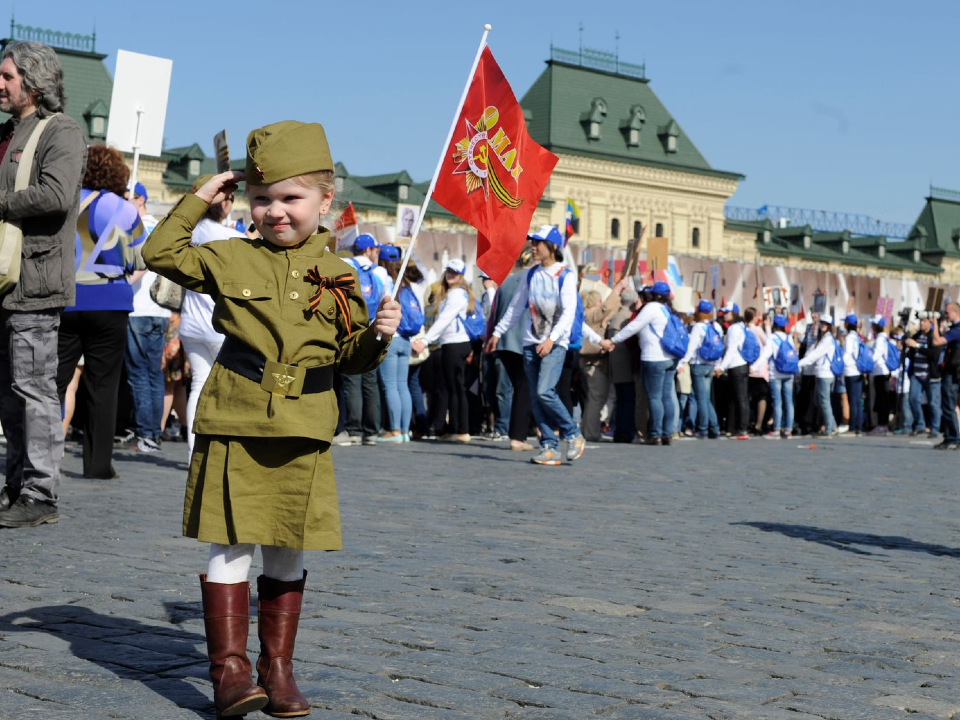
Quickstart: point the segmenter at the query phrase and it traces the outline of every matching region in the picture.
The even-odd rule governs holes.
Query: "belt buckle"
[[[266,361],[262,378],[260,385],[262,389],[272,394],[295,398],[299,397],[302,392],[306,373],[306,369],[300,366],[283,364],[275,361]]]

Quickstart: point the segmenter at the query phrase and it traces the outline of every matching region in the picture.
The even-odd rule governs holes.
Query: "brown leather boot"
[[[208,582],[205,574],[200,575],[205,629],[210,665],[210,677],[213,684],[215,705],[218,718],[241,716],[262,709],[268,702],[267,694],[252,680],[252,666],[246,652],[249,624],[249,583],[224,584]]]
[[[307,574],[305,570],[301,581],[279,581],[262,575],[258,577],[258,633],[261,645],[260,655],[257,662],[258,682],[266,691],[270,700],[263,712],[274,717],[286,718],[304,716],[310,713],[309,702],[299,690],[293,677],[292,658],[301,610],[304,587]]]

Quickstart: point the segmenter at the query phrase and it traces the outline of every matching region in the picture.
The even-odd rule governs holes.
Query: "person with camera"
[[[956,412],[958,389],[960,389],[960,304],[952,302],[947,305],[945,314],[949,329],[941,335],[937,322],[932,323],[932,345],[937,348],[946,348],[941,369],[941,427],[943,431],[943,442],[933,447],[938,450],[960,450],[960,426]]]
[[[920,323],[920,328],[913,336],[904,341],[909,362],[909,405],[913,415],[914,423],[912,428],[905,428],[913,437],[926,431],[925,418],[921,401],[922,393],[926,393],[931,412],[930,433],[932,438],[937,436],[940,430],[941,410],[941,371],[937,360],[943,348],[933,345],[933,328],[941,314],[934,312],[918,311],[916,315]]]

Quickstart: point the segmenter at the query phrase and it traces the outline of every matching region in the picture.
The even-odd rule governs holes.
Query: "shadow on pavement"
[[[777,532],[788,537],[810,541],[840,550],[861,555],[875,555],[867,550],[861,550],[850,546],[857,545],[881,548],[887,550],[901,550],[913,552],[921,552],[936,556],[960,558],[960,549],[946,546],[926,543],[899,536],[885,536],[820,528],[812,526],[759,522],[740,522],[731,524],[753,527],[766,532]]]
[[[186,678],[194,677],[207,679],[206,656],[197,650],[197,645],[205,645],[205,636],[179,629],[146,624],[138,620],[111,615],[104,615],[78,605],[59,605],[33,608],[0,616],[0,633],[13,640],[15,633],[29,633],[46,632],[70,643],[70,650],[75,657],[94,663],[123,679],[138,681],[152,691],[181,708],[195,711],[202,717],[213,717],[211,700]]]

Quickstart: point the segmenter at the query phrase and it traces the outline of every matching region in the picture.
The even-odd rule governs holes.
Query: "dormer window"
[[[598,97],[593,99],[590,110],[581,115],[581,122],[586,129],[588,140],[598,140],[601,138],[600,127],[607,113],[607,106],[605,101]]]
[[[188,176],[193,177],[200,175],[200,160],[196,159],[191,159],[188,164]]]
[[[620,128],[626,140],[628,147],[640,147],[640,134],[642,127],[645,122],[645,114],[643,108],[639,105],[635,105],[630,108],[630,113],[628,117],[621,122]]]
[[[341,177],[335,177],[335,191],[339,194],[343,192],[344,183],[344,179]]]
[[[915,263],[919,263],[921,261],[921,257],[920,250],[918,249],[914,249],[913,254],[913,260]]]
[[[398,186],[398,196],[399,200],[404,201],[408,199],[409,190],[409,186],[405,185],[406,184],[402,184]]]
[[[92,118],[91,119],[91,137],[104,137],[106,134],[106,118],[97,116]]]
[[[878,248],[878,257],[882,260],[885,256],[885,246],[883,245],[879,245]]]
[[[849,242],[848,240],[843,240],[841,246],[841,250],[842,254],[848,254],[849,252],[850,247]]]
[[[679,134],[679,127],[673,119],[668,124],[660,128],[659,135],[663,143],[665,151],[671,154],[677,152],[678,146],[677,141]]]
[[[807,250],[811,249],[812,240],[811,236],[807,235],[803,235],[803,248]]]
[[[109,115],[109,111],[105,103],[101,100],[97,100],[87,108],[84,114],[89,132],[90,139],[94,141],[101,141],[105,139],[107,127],[107,119]]]
[[[772,237],[772,235],[769,229],[763,231],[762,239],[764,244],[770,244]]]

